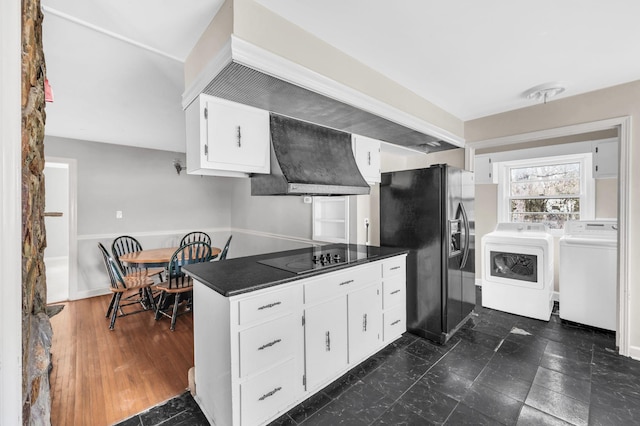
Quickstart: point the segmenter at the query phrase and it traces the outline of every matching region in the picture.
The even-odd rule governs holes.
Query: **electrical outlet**
[[[116,211],[116,219],[122,219],[123,217],[123,212],[121,211]]]

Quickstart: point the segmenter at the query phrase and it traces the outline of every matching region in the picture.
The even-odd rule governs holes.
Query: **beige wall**
[[[465,123],[465,137],[468,142],[479,141],[591,122],[630,115],[632,122],[640,120],[640,80],[634,82],[567,98],[470,121]],[[640,281],[640,262],[629,262],[630,307],[629,334],[631,350],[637,357],[640,353]],[[629,171],[630,191],[632,197],[628,200],[631,219],[635,218],[640,217],[640,197],[632,196],[640,192],[640,168],[632,166]],[[629,259],[638,259],[640,255],[640,225],[632,219],[628,228],[630,245],[629,252]],[[630,160],[633,166],[640,164],[640,133],[632,127],[631,132]]]
[[[411,155],[392,154],[383,152],[381,156],[381,172],[387,172],[405,170],[429,167],[434,164],[448,164],[452,166],[464,169],[465,162],[464,149],[453,149],[449,150],[427,154],[418,153]]]

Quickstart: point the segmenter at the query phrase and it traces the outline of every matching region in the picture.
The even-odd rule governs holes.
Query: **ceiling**
[[[411,90],[464,121],[531,105],[536,102],[522,96],[527,89],[547,82],[560,82],[567,88],[557,99],[640,79],[640,55],[636,55],[640,29],[636,22],[640,12],[638,0],[564,0],[519,0],[462,0],[447,2],[431,0],[406,0],[394,3],[365,0],[343,1],[255,0],[262,5]],[[166,0],[139,0],[135,2],[120,0],[42,0],[45,17],[43,35],[47,73],[56,100],[47,105],[46,134],[56,136],[184,152],[184,119],[180,101],[184,89],[182,68],[185,58],[221,4],[223,0],[190,0],[188,4]]]

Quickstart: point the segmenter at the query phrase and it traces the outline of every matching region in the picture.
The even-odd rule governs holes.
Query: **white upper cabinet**
[[[357,164],[361,174],[368,183],[378,183],[381,181],[380,172],[380,155],[381,141],[358,135],[352,135],[352,146]]]
[[[593,141],[593,176],[595,179],[608,178],[618,178],[618,139],[605,139],[607,140]]]
[[[187,172],[192,174],[246,177],[250,173],[270,173],[270,152],[269,113],[270,112],[207,95],[202,94],[186,109],[187,147]]]
[[[491,155],[476,155],[474,163],[474,176],[476,184],[490,184],[497,183],[497,179],[495,179],[494,166]]]

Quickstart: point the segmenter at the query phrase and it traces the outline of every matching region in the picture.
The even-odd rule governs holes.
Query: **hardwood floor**
[[[165,318],[155,321],[151,311],[116,319],[115,330],[109,331],[109,320],[104,317],[111,295],[65,303],[63,311],[51,319],[53,331],[52,354],[53,367],[50,377],[52,395],[51,424],[55,426],[86,425],[110,425],[184,392],[188,385],[188,371],[193,365],[193,321],[191,313],[178,316],[175,332],[169,330],[170,320]]]

